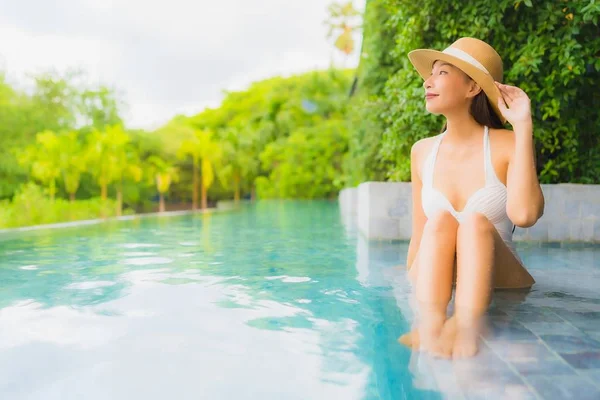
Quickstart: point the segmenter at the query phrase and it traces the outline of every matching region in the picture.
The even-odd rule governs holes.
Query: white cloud
[[[96,77],[101,80],[114,80],[117,76],[114,64],[109,61],[118,57],[117,50],[110,42],[98,39],[70,37],[50,34],[40,35],[23,30],[13,26],[2,24],[0,28],[0,37],[11,39],[2,42],[0,52],[4,60],[4,65],[8,73],[36,73],[45,71],[49,69],[55,69],[59,71],[80,67],[85,68],[89,75]]]
[[[342,59],[325,39],[326,29],[323,23],[327,15],[327,0],[306,0],[302,2],[283,2],[279,0],[246,1],[242,0],[201,1],[177,0],[164,1],[148,0],[109,1],[105,0],[22,0],[0,4],[0,37],[11,39],[0,41],[0,55],[10,75],[21,76],[53,68],[60,71],[76,67],[82,67],[94,82],[106,83],[125,93],[125,100],[128,104],[125,117],[129,126],[151,128],[163,123],[178,113],[196,113],[207,105],[214,106],[220,101],[223,90],[242,89],[253,81],[276,75],[287,75],[316,68],[327,68],[334,53],[336,64],[341,65]],[[346,66],[356,66],[359,47]],[[357,0],[357,8],[364,8],[364,0]]]

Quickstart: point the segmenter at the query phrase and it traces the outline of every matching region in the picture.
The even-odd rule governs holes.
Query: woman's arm
[[[508,191],[507,198],[507,212],[508,216],[515,225],[522,227],[529,227],[535,224],[543,214],[545,201],[538,179],[536,170],[532,127],[532,123],[513,126],[515,138],[514,143],[514,150],[510,159],[507,177],[507,185]]]
[[[517,87],[496,83],[501,95],[498,106],[501,112],[508,122],[514,127],[514,144],[509,161],[507,176],[507,215],[516,226],[527,227],[534,225],[543,214],[544,206],[544,197],[538,179],[536,170],[533,137],[533,125],[531,113],[530,99],[524,91]]]
[[[407,257],[407,269],[410,269],[416,257],[420,243],[426,218],[423,211],[421,199],[422,180],[421,179],[418,168],[421,164],[421,157],[424,140],[420,140],[411,147],[411,179],[412,201],[412,233],[409,245]]]

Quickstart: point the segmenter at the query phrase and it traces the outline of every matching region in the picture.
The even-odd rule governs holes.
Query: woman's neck
[[[467,141],[475,136],[479,136],[482,126],[468,113],[461,115],[455,115],[447,117],[446,136],[452,140],[461,141]]]

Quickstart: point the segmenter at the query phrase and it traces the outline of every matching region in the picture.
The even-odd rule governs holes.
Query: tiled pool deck
[[[457,361],[437,359],[416,352],[411,355],[411,367],[416,383],[424,389],[437,390],[449,399],[596,399],[600,399],[600,247],[573,248],[547,245],[521,248],[522,257],[537,281],[530,292],[495,291],[493,304],[488,315],[488,331],[483,337],[481,352],[473,359]],[[400,304],[407,304],[406,281],[397,285],[397,296]]]

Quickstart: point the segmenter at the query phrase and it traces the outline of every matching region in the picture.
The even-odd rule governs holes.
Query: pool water
[[[154,217],[0,236],[0,398],[5,399],[292,399],[434,399],[469,395],[464,382],[453,388],[448,384],[448,364],[416,356],[396,342],[397,337],[409,329],[412,317],[407,298],[408,287],[403,270],[395,267],[405,262],[407,243],[369,242],[357,233],[354,222],[341,217],[337,203],[324,201],[263,201],[230,211],[160,218]],[[520,252],[538,281],[537,288],[520,300],[500,296],[492,311],[496,336],[489,339],[478,361],[489,374],[475,378],[482,384],[471,392],[489,398],[552,398],[556,391],[544,392],[553,373],[570,379],[581,393],[582,387],[594,396],[600,374],[600,341],[600,301],[595,301],[600,277],[598,249],[537,247],[523,247]],[[530,371],[548,364],[535,346],[542,346],[559,359],[563,368],[527,374],[513,365],[523,361]],[[507,342],[521,346],[505,355]]]

